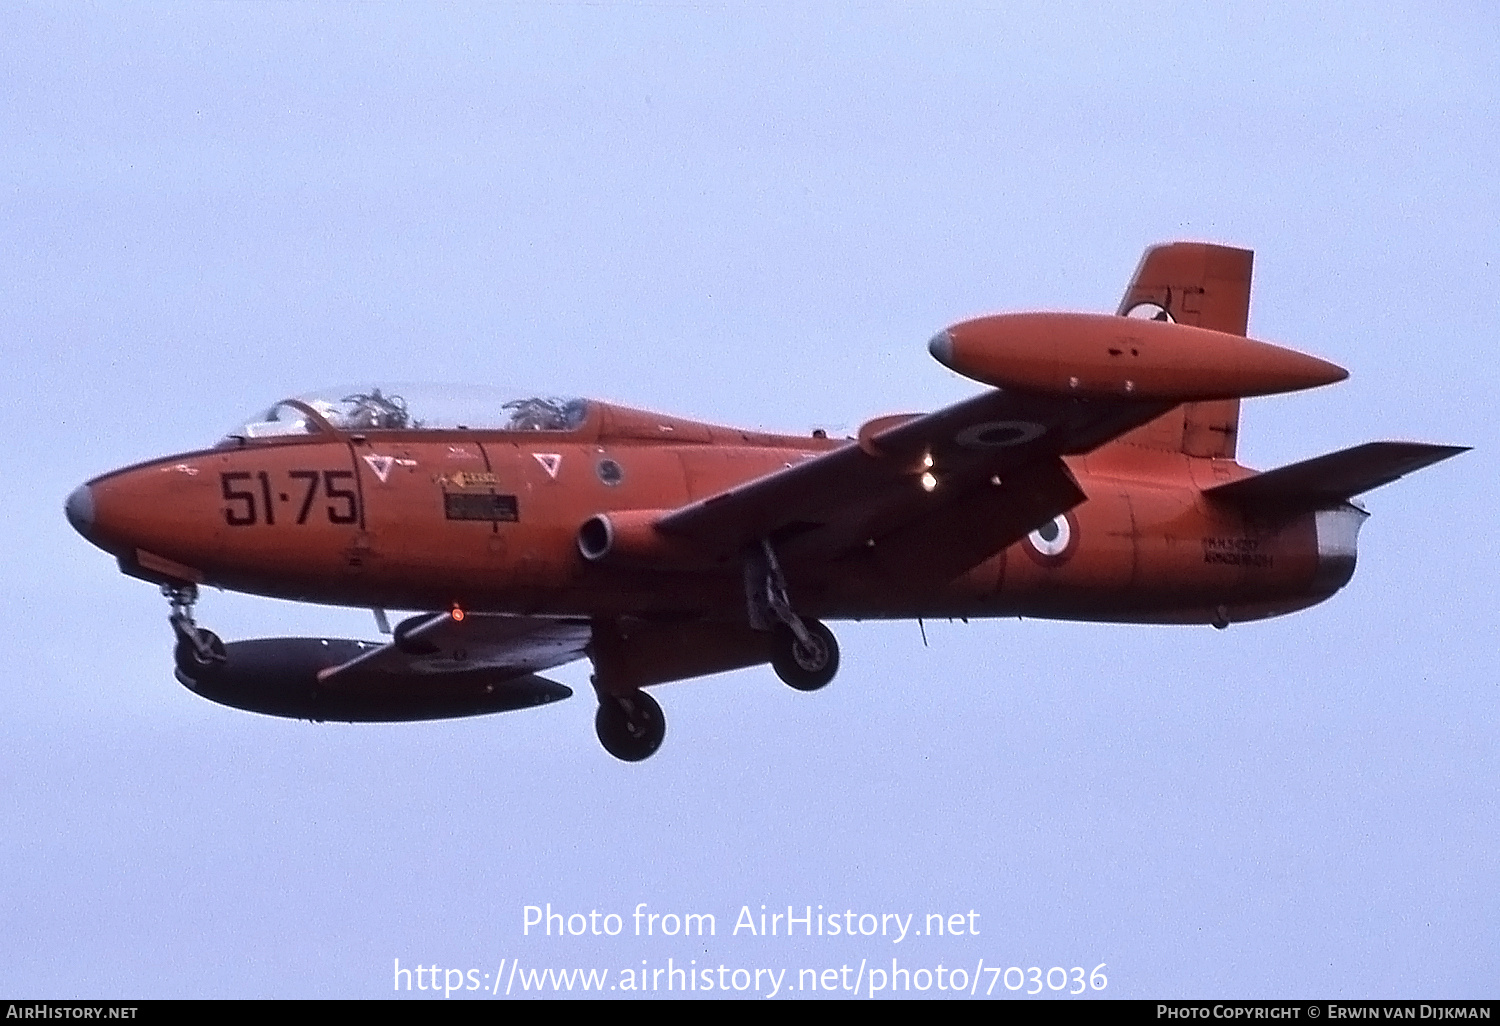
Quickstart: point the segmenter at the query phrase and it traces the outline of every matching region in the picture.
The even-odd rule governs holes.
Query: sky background
[[[1496,396],[1500,391],[1500,16],[1486,3],[1179,6],[606,3],[9,5],[0,10],[0,433],[5,442],[0,793],[0,997],[390,996],[395,968],[599,967],[823,968],[1105,966],[1108,997],[1495,997],[1500,971]],[[931,361],[924,341],[944,325],[981,313],[1033,309],[1113,310],[1144,247],[1180,238],[1255,249],[1251,331],[1348,366],[1351,380],[1311,394],[1247,403],[1239,455],[1261,469],[1380,437],[1472,445],[1475,451],[1369,495],[1358,572],[1345,591],[1307,613],[1226,630],[1001,621],[917,624],[837,624],[844,669],[822,693],[796,694],[763,668],[656,689],[670,724],[662,751],[638,766],[615,762],[594,739],[586,663],[554,672],[580,694],[539,710],[423,725],[314,725],[233,711],[200,699],[173,681],[166,602],[69,529],[61,503],[78,483],[121,464],[209,444],[256,407],[323,384],[390,379],[473,382],[586,395],[718,422],[799,432],[952,403],[979,388]],[[868,913],[978,912],[979,937],[762,938],[730,933],[741,906]],[[229,640],[284,633],[376,638],[370,615],[206,591],[198,618]],[[523,936],[523,907],[626,915],[616,938]],[[650,912],[714,912],[716,938],[634,938],[628,915],[642,901]]]

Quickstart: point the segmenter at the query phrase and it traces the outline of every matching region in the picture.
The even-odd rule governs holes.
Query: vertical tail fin
[[[1152,247],[1145,252],[1117,312],[1121,315],[1163,319],[1242,336],[1247,332],[1253,257],[1253,251],[1202,243],[1180,242]],[[1122,437],[1121,442],[1203,457],[1231,458],[1235,457],[1239,415],[1239,399],[1185,404]]]

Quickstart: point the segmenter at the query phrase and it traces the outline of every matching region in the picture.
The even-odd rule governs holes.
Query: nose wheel
[[[177,639],[174,651],[174,660],[179,671],[190,680],[197,681],[213,673],[227,661],[227,651],[221,639],[211,631],[197,626],[191,613],[199,595],[196,586],[192,584],[179,585],[163,584],[160,589],[170,604],[169,622]]]
[[[600,701],[595,720],[596,732],[603,747],[613,756],[623,761],[632,762],[642,761],[657,751],[665,738],[665,719],[659,704],[643,691],[637,690],[631,694],[623,696],[600,694]]]

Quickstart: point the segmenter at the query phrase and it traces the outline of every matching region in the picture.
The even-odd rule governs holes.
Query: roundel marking
[[[1152,301],[1147,301],[1136,304],[1126,311],[1125,316],[1131,318],[1171,322],[1175,323],[1175,320],[1167,309],[1160,304]]]
[[[1032,441],[1044,434],[1047,430],[1043,425],[1033,422],[1016,420],[1012,421],[993,421],[972,425],[957,434],[954,440],[962,447],[977,449],[995,449],[1012,447]]]
[[[1055,567],[1067,562],[1076,548],[1077,539],[1079,534],[1076,519],[1070,514],[1062,514],[1047,522],[1026,536],[1024,549],[1034,561],[1044,566]]]

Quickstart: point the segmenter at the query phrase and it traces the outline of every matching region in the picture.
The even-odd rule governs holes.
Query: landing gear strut
[[[762,539],[759,550],[752,550],[745,564],[745,587],[749,621],[752,629],[772,631],[773,637],[772,667],[783,682],[800,691],[815,691],[827,685],[836,674],[839,666],[839,648],[833,633],[819,621],[799,616],[791,607],[785,577],[770,542]]]
[[[603,747],[613,756],[623,761],[634,762],[646,759],[658,750],[665,738],[665,719],[660,707],[645,691],[637,690],[631,694],[622,696],[599,693],[599,704],[595,720],[596,732]]]
[[[170,602],[169,622],[178,640],[174,650],[174,660],[179,671],[189,679],[196,681],[208,676],[224,664],[227,659],[226,649],[221,639],[211,631],[197,626],[191,612],[198,598],[197,586],[190,583],[181,585],[161,584],[161,592]]]

